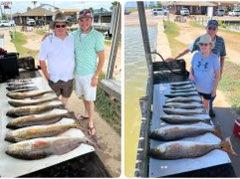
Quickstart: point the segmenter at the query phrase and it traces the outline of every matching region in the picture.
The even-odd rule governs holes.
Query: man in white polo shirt
[[[72,36],[68,35],[67,30],[67,18],[61,13],[56,14],[53,24],[54,33],[48,36],[42,41],[40,50],[39,55],[40,66],[45,76],[49,82],[50,87],[54,90],[66,107],[68,99],[71,95],[73,88],[73,75],[75,63],[74,56],[74,40]]]

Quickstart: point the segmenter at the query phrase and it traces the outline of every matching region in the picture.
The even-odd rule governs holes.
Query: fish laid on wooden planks
[[[178,96],[180,97],[170,98],[166,99],[165,103],[176,102],[187,102],[185,103],[191,102],[195,102],[202,103],[202,101],[200,97],[198,96],[184,97]]]
[[[203,108],[203,104],[195,102],[187,103],[173,102],[169,103],[171,102],[167,103],[164,105],[162,106],[165,108],[177,108],[190,109],[199,108]]]
[[[40,96],[47,93],[54,93],[53,91],[49,90],[32,90],[34,91],[22,92],[9,92],[8,91],[7,96],[13,99],[22,99],[30,97]]]
[[[192,109],[188,109],[172,108],[163,108],[163,111],[168,114],[172,114],[187,115],[198,114],[202,114],[206,113],[205,109],[204,108],[200,109],[201,108]]]
[[[182,124],[189,123],[204,122],[208,123],[210,122],[210,118],[208,114],[198,114],[189,116],[183,115],[162,115],[160,118],[164,121],[171,124]]]
[[[170,98],[181,97],[185,97],[198,96],[199,95],[197,91],[192,91],[194,92],[182,93],[175,93],[165,94],[166,97]]]

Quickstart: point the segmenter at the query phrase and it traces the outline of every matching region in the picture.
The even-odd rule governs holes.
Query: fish
[[[82,129],[82,128],[74,119],[64,118],[59,121],[59,122],[52,124],[46,125],[25,127],[20,129],[12,130],[7,131],[5,138],[6,141],[13,142],[19,142],[25,140],[41,137],[48,137],[55,136],[64,132],[72,128],[77,128]]]
[[[166,104],[162,106],[165,108],[177,108],[190,109],[199,108],[203,108],[203,105],[201,103],[193,102],[189,103],[185,103],[181,102],[183,103],[177,102],[168,102],[170,103],[166,103]]]
[[[33,83],[31,79],[13,79],[15,80],[11,80],[7,81],[7,85],[9,86],[16,85],[24,85],[33,84]]]
[[[26,92],[35,90],[39,90],[38,89],[37,87],[32,87],[30,88],[25,88],[13,90],[10,92]]]
[[[47,93],[54,93],[54,92],[50,90],[46,91],[48,90],[32,90],[34,91],[24,92],[8,92],[7,95],[9,98],[16,99],[22,99],[30,97],[40,96]]]
[[[193,83],[190,81],[183,81],[179,82],[174,82],[168,83],[172,86],[183,86],[190,85]]]
[[[195,124],[179,125],[167,125],[160,128],[155,129],[151,131],[149,137],[152,139],[163,141],[176,140],[181,139],[187,137],[192,137],[204,134],[210,132],[218,136],[220,135],[220,130],[219,130],[213,126],[212,125],[201,122]]]
[[[225,140],[218,143],[195,142],[191,141],[178,141],[166,142],[157,146],[158,147],[151,148],[148,153],[149,156],[158,159],[169,160],[173,160],[187,158],[194,158],[203,156],[216,149],[222,150],[226,152],[230,153],[234,155],[237,155],[235,151],[233,149],[230,141],[229,138]]]
[[[185,93],[194,92],[197,90],[193,89],[189,89],[187,90],[171,90],[170,92],[171,94],[178,93]]]
[[[188,116],[184,115],[162,115],[160,118],[164,121],[171,124],[182,124],[189,123],[204,122],[209,123],[210,121],[210,116],[207,114],[199,114],[195,115]]]
[[[174,87],[172,86],[170,87],[172,91],[173,90],[183,90],[196,89],[193,85],[185,85],[187,86],[183,86],[177,87],[179,86]]]
[[[12,144],[8,145],[6,149],[5,153],[15,158],[26,160],[34,160],[38,159],[45,158],[51,155],[62,155],[71,151],[78,147],[79,145],[83,143],[88,144],[93,146],[95,145],[91,140],[84,136],[85,137],[80,137],[60,136],[55,136],[57,137],[52,137],[38,138],[27,140]]]
[[[166,97],[171,98],[182,96],[181,97],[197,96],[199,95],[198,92],[194,91],[195,92],[181,93],[177,93],[169,94],[165,94]]]
[[[176,114],[185,115],[200,114],[206,113],[205,109],[204,108],[200,109],[196,108],[198,109],[186,109],[170,108],[163,108],[163,111],[168,114]]]
[[[22,106],[33,105],[37,105],[42,103],[51,101],[56,100],[59,98],[55,95],[50,95],[46,97],[43,96],[42,98],[32,99],[31,98],[22,100],[18,99],[14,100],[9,100],[8,103],[12,106],[17,107]]]
[[[12,129],[16,129],[29,126],[36,125],[41,125],[54,123],[58,121],[64,117],[72,117],[72,114],[68,111],[64,109],[57,109],[57,108],[52,110],[41,114],[37,114],[20,117],[13,119],[9,121],[6,127]]]
[[[200,97],[198,96],[184,97],[182,97],[178,96],[180,97],[170,98],[166,99],[165,102],[165,103],[174,102],[187,102],[185,103],[191,102],[195,102],[202,103],[202,101]]]
[[[63,107],[63,103],[59,100],[54,100],[56,101],[52,101],[44,103],[38,105],[24,106],[11,109],[6,113],[7,116],[12,117],[17,117],[24,116],[32,114],[36,114],[48,111],[54,108],[61,107]]]

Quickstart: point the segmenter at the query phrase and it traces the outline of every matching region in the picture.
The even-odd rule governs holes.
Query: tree
[[[32,1],[33,6],[35,9],[37,2],[37,1]]]
[[[157,8],[162,8],[162,6],[161,2],[158,1],[156,5]]]
[[[117,5],[118,3],[118,1],[115,1],[111,3],[112,5],[110,8],[110,10],[113,10],[113,7]]]

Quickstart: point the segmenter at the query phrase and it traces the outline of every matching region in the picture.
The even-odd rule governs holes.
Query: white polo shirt
[[[69,35],[63,40],[57,37],[53,34],[47,37],[42,41],[40,50],[39,55],[39,60],[42,61],[47,61],[48,73],[49,71],[50,79],[51,81],[56,82],[60,80],[65,81],[65,82],[69,80],[73,79],[74,67],[75,67],[74,50],[74,41],[73,36]]]

